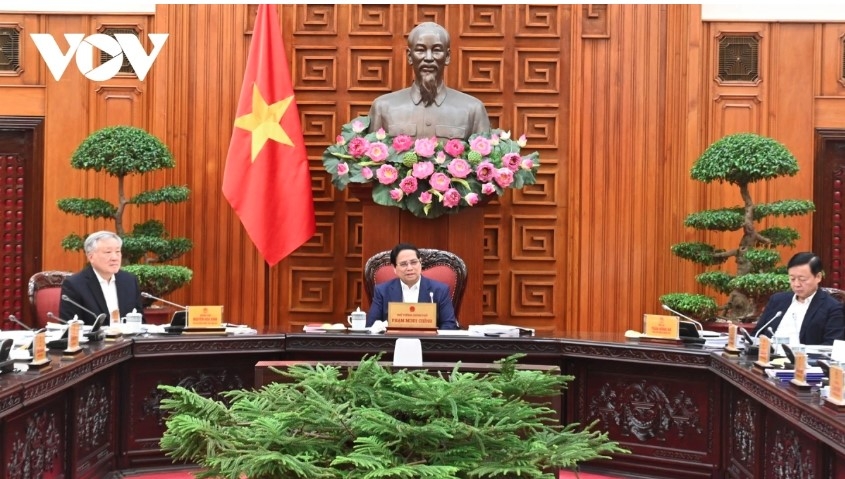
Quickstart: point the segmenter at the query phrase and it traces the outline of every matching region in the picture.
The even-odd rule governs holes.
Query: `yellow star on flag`
[[[270,139],[289,146],[295,146],[280,124],[281,120],[293,99],[293,95],[272,104],[268,105],[260,93],[258,86],[253,84],[252,112],[235,119],[235,126],[251,132],[251,159],[253,163],[264,144]]]

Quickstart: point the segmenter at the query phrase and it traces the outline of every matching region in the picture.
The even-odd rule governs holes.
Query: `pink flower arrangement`
[[[535,183],[540,163],[538,153],[524,154],[520,151],[528,142],[524,134],[512,141],[510,132],[494,130],[486,134],[474,134],[466,141],[462,139],[415,138],[407,135],[389,136],[382,129],[369,133],[369,117],[360,117],[343,126],[341,133],[323,154],[323,163],[335,186],[342,190],[350,183],[368,183],[373,185],[373,197],[375,202],[382,205],[400,207],[419,217],[432,218],[482,204],[488,198],[502,195],[507,188],[518,188]]]

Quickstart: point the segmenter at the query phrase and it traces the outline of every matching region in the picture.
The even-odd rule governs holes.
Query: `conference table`
[[[640,343],[616,334],[582,334],[564,338],[538,336],[505,338],[420,335],[424,361],[488,363],[518,352],[526,355],[519,363],[553,366],[575,377],[560,398],[562,422],[597,423],[632,453],[588,465],[592,468],[622,475],[665,478],[845,478],[845,415],[823,405],[816,390],[799,390],[768,378],[747,359],[692,345]],[[40,370],[17,371],[0,375],[0,430],[3,460],[0,464],[0,477],[13,479],[46,478],[105,478],[113,471],[170,465],[171,461],[158,449],[166,418],[158,407],[164,395],[158,385],[181,385],[213,398],[225,390],[254,387],[257,362],[287,360],[318,361],[356,361],[366,355],[383,353],[382,359],[389,362],[397,335],[368,335],[341,333],[267,333],[255,335],[221,336],[138,336],[87,344],[82,353],[69,358],[51,351],[51,366]]]

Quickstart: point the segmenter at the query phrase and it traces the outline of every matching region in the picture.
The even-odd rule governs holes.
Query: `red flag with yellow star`
[[[226,161],[223,183],[223,194],[236,212],[250,237],[268,264],[273,266],[311,238],[315,231],[315,219],[310,172],[289,70],[281,35],[275,5],[259,5],[232,136]]]

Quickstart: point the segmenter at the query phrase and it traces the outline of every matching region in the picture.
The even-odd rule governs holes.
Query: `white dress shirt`
[[[776,336],[785,337],[789,337],[789,345],[796,345],[800,344],[799,336],[802,325],[808,309],[811,302],[816,293],[815,292],[803,301],[798,300],[797,296],[794,296],[790,305],[787,309],[775,333]]]
[[[120,321],[119,314],[119,307],[116,286],[115,274],[109,280],[104,279],[95,269],[94,272],[98,280],[104,295],[109,315],[110,325],[114,325]]]
[[[403,298],[403,302],[408,303],[414,303],[419,302],[419,295],[421,280],[421,276],[416,283],[410,286],[406,285],[403,281],[400,280],[400,285],[402,290]]]

